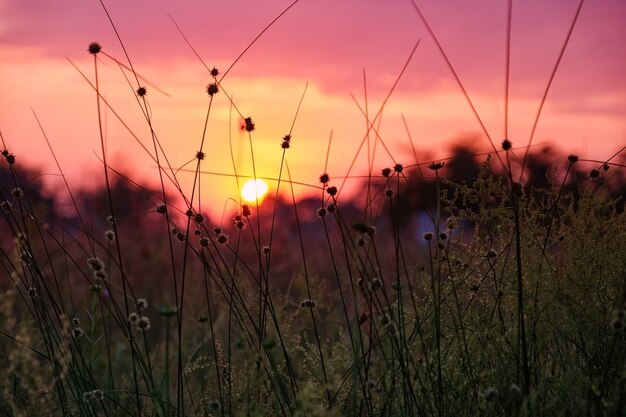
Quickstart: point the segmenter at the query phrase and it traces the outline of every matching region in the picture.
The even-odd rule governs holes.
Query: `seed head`
[[[217,242],[220,244],[226,244],[228,241],[228,236],[225,234],[219,234],[217,238]]]
[[[424,240],[428,241],[432,240],[434,236],[432,232],[425,232],[423,235]]]
[[[113,242],[115,239],[115,232],[112,230],[108,230],[104,232],[105,239],[109,242]]]
[[[212,96],[218,93],[219,92],[219,88],[217,84],[215,83],[210,83],[207,87],[207,92],[209,96]]]
[[[137,95],[141,97],[145,96],[147,92],[146,88],[142,86],[137,89]]]
[[[439,235],[439,239],[443,240],[447,240],[448,236],[449,235],[445,232],[440,232]]]
[[[604,163],[602,168],[603,168],[604,171],[608,171],[609,169],[609,165],[608,163]]]
[[[262,250],[264,255],[268,256],[271,252],[271,248],[268,246],[263,246]]]
[[[213,232],[217,235],[223,234],[222,233],[222,228],[220,226],[216,226],[213,228]]]
[[[29,296],[31,299],[35,299],[37,296],[37,288],[35,287],[29,287],[27,290],[27,292]]]
[[[251,210],[249,205],[248,204],[244,204],[243,206],[242,204],[242,214],[244,217],[248,217],[251,216]]]
[[[7,214],[10,213],[11,210],[13,205],[8,201],[5,200],[5,201],[0,202],[0,210],[1,208],[3,212]]]
[[[383,177],[389,177],[391,173],[391,169],[389,168],[384,168],[383,170],[382,168],[382,173]]]
[[[337,193],[337,188],[335,186],[331,186],[326,189],[327,193],[331,196],[335,196]]]
[[[136,323],[139,319],[140,318],[138,314],[139,313],[133,312],[131,313],[130,313],[128,317],[128,321],[131,323]]]
[[[11,165],[15,163],[15,156],[7,150],[3,150],[5,151],[2,151],[3,156],[5,156],[5,158],[10,165]]]
[[[166,214],[167,212],[167,208],[165,204],[161,204],[156,207],[156,212],[160,214]]]
[[[316,302],[314,300],[310,299],[304,299],[300,304],[301,307],[304,308],[313,308],[316,306]]]
[[[197,151],[196,154],[196,159],[200,160],[204,160],[205,158],[205,153],[202,151]]]
[[[104,264],[102,260],[97,257],[87,258],[87,262],[93,271],[99,271],[104,269]]]
[[[15,199],[19,199],[23,196],[23,192],[21,188],[17,187],[11,191],[11,193]]]
[[[93,272],[93,277],[96,279],[102,280],[106,279],[107,275],[106,271],[103,269],[96,271]]]
[[[385,196],[388,198],[392,198],[394,195],[394,190],[391,188],[386,188],[384,192]]]
[[[136,326],[138,330],[142,331],[146,331],[150,329],[151,325],[150,320],[148,317],[144,316],[140,316],[136,323]]]
[[[579,157],[578,156],[574,154],[569,154],[567,158],[570,164],[572,164],[576,163],[579,159]]]
[[[323,174],[319,177],[321,183],[325,184],[329,182],[329,175],[326,173]]]
[[[592,169],[589,173],[589,177],[593,179],[595,179],[599,178],[600,174],[599,170],[596,169]]]
[[[214,67],[210,70],[210,75],[214,78],[218,76],[219,74],[218,68]]]
[[[493,387],[489,387],[484,391],[483,396],[486,402],[494,402],[497,400],[498,396],[498,391],[497,389]]]
[[[201,246],[206,248],[207,247],[209,246],[209,239],[205,237],[202,237],[199,242]]]
[[[98,389],[94,390],[83,393],[83,399],[85,402],[96,401],[100,401],[104,400],[104,392],[101,390]]]
[[[437,246],[440,250],[444,250],[446,247],[446,246],[445,242],[441,241],[439,241],[437,242]]]
[[[322,207],[317,209],[317,216],[321,218],[324,218],[326,216],[327,212],[326,208]]]
[[[511,149],[512,148],[512,144],[510,140],[508,139],[504,139],[502,143],[502,149],[505,151],[507,151]]]
[[[179,242],[184,242],[186,239],[187,238],[186,234],[181,231],[179,231],[176,233],[176,237]]]
[[[439,162],[432,162],[427,165],[428,168],[434,171],[437,171],[442,168],[446,164],[442,161],[437,161]]]
[[[93,42],[89,44],[88,48],[88,52],[93,55],[94,55],[98,54],[101,50],[102,48],[100,44],[96,42]]]
[[[148,307],[148,303],[146,299],[144,298],[138,298],[136,302],[136,308],[139,310],[145,309]]]
[[[79,318],[75,317],[73,317],[71,321],[73,326],[76,327],[80,325],[80,321]]]
[[[195,213],[193,217],[194,222],[198,224],[202,224],[204,220],[204,216],[202,214],[198,213]]]
[[[382,280],[378,278],[374,278],[371,282],[371,290],[374,291],[379,289],[382,288]]]
[[[398,173],[401,173],[403,170],[403,165],[398,163],[394,165],[394,171]]]
[[[283,141],[281,144],[281,148],[284,149],[289,149],[290,147],[290,142],[288,141]]]
[[[334,203],[329,203],[326,207],[328,213],[334,213],[336,210],[336,204]]]
[[[84,335],[84,331],[82,328],[78,327],[74,327],[71,332],[72,333],[72,337],[76,338],[76,339],[81,337]]]
[[[199,315],[196,317],[196,321],[200,323],[204,323],[204,322],[208,321],[208,316],[204,315]]]
[[[24,251],[20,254],[20,258],[22,262],[26,265],[30,265],[32,262],[32,256],[29,252],[25,251]]]
[[[246,117],[244,120],[245,125],[245,129],[247,132],[251,132],[255,130],[255,125],[252,120],[251,117]]]

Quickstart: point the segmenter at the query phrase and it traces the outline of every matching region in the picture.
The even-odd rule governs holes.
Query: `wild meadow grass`
[[[11,139],[2,137],[4,167],[11,181],[0,186],[2,217],[0,324],[0,414],[10,416],[277,416],[620,416],[626,414],[626,224],[621,203],[610,190],[625,183],[621,165],[613,161],[583,161],[574,155],[553,162],[546,178],[548,187],[530,187],[522,182],[530,146],[514,149],[508,138],[498,144],[467,183],[449,179],[446,162],[436,161],[372,168],[367,183],[367,202],[363,208],[341,199],[341,178],[324,172],[310,183],[320,190],[315,209],[296,200],[287,160],[295,124],[282,140],[276,195],[262,203],[242,204],[224,224],[209,224],[206,208],[211,198],[201,193],[201,171],[205,160],[204,131],[194,158],[194,182],[190,191],[182,188],[153,128],[147,91],[126,56],[134,96],[150,130],[151,148],[145,149],[159,168],[161,190],[149,190],[109,165],[102,145],[104,215],[87,212],[87,196],[66,186],[73,213],[62,215],[38,198],[19,156],[9,152]],[[106,102],[98,83],[98,64],[105,49],[93,42],[87,51],[93,56],[94,72],[88,77],[100,123]],[[406,210],[416,184],[431,194],[419,197],[435,202],[420,214],[428,217],[428,228],[414,226],[415,213]],[[216,94],[228,95],[222,82],[226,73],[208,67],[208,121]],[[255,122],[229,101],[242,120],[253,156]],[[370,131],[375,132],[374,120],[367,120]]]

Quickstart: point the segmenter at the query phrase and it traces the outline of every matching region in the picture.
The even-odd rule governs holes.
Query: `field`
[[[76,66],[93,96],[93,112],[98,114],[101,180],[95,188],[74,188],[66,181],[62,164],[56,166],[64,192],[47,193],[41,172],[25,163],[30,155],[11,152],[13,138],[1,133],[0,203],[0,416],[622,416],[626,414],[626,249],[624,148],[597,161],[506,139],[494,140],[484,131],[491,150],[484,155],[465,142],[451,148],[449,157],[422,161],[415,152],[391,156],[389,166],[377,166],[368,154],[368,171],[340,175],[322,171],[303,185],[316,191],[316,197],[301,197],[287,159],[298,136],[294,128],[307,91],[284,123],[292,128],[273,145],[279,161],[271,178],[256,174],[255,118],[241,112],[221,83],[228,70],[208,66],[206,125],[194,155],[184,168],[194,181],[179,183],[183,167],[172,166],[153,126],[150,85],[134,69],[131,56],[112,58],[98,41],[85,45],[94,67],[89,75]],[[273,181],[269,193],[231,201],[218,222],[210,191],[201,186],[214,154],[205,144],[214,98],[223,96],[250,150],[252,175],[227,174],[239,186],[249,177]],[[155,167],[156,188],[109,162],[103,126],[105,114],[123,120],[106,98],[97,80],[103,62],[114,62],[128,77],[129,89],[149,133],[144,136],[128,128]],[[378,132],[379,118],[364,112],[368,153],[371,135],[380,153],[389,152]],[[429,41],[438,46],[478,121],[479,115],[431,28]],[[342,196],[346,180],[359,177],[359,199]],[[333,150],[330,142],[321,144],[316,162],[326,169]],[[551,86],[547,83],[533,131]],[[40,131],[57,159],[43,124]],[[218,158],[235,159],[232,152]]]

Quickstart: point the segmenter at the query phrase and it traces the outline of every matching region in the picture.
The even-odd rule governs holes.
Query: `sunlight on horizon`
[[[250,179],[242,186],[241,191],[241,195],[244,201],[252,203],[257,201],[261,202],[266,194],[268,190],[268,186],[266,182],[260,179]]]

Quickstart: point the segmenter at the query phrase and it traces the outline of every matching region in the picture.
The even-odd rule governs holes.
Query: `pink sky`
[[[244,116],[251,115],[258,129],[252,135],[259,176],[276,177],[281,153],[280,140],[289,129],[305,83],[310,84],[293,132],[293,146],[287,154],[294,180],[314,184],[323,169],[327,142],[332,129],[334,138],[329,163],[330,177],[344,175],[365,132],[365,121],[349,94],[354,94],[363,106],[363,69],[367,77],[369,111],[375,114],[418,38],[422,40],[400,84],[385,109],[379,132],[398,162],[413,163],[401,115],[405,117],[421,155],[446,156],[445,145],[455,138],[474,135],[481,151],[491,148],[422,23],[408,1],[356,0],[301,0],[258,41],[223,82]],[[87,172],[101,173],[95,169],[99,150],[95,93],[65,58],[69,58],[93,80],[93,62],[85,48],[91,41],[99,41],[107,53],[123,59],[122,51],[98,1],[0,0],[0,130],[19,161],[55,174],[52,159],[30,110],[35,109],[72,184],[84,183]],[[156,130],[174,167],[191,160],[199,147],[208,99],[205,90],[209,77],[166,15],[171,14],[208,65],[224,70],[263,27],[291,2],[282,0],[246,1],[134,1],[108,0],[107,5],[138,72],[173,96],[168,98],[148,87],[148,95]],[[622,0],[586,1],[548,97],[534,142],[552,141],[563,150],[592,158],[606,158],[626,144],[626,51],[626,3]],[[501,0],[417,1],[466,87],[492,137],[499,143],[503,134],[503,103],[506,2]],[[509,137],[516,146],[527,143],[538,104],[579,1],[575,0],[515,1],[513,9]],[[111,113],[107,112],[107,149],[113,165],[153,184],[157,176],[154,165]],[[150,145],[148,130],[126,81],[115,64],[102,56],[100,67],[102,93],[146,145]],[[209,155],[203,169],[232,175],[228,141],[229,102],[223,94],[217,94],[211,113],[205,151]],[[203,179],[219,213],[227,197],[237,198],[234,180],[209,175]],[[240,133],[235,122],[232,131],[239,174],[252,173],[247,136]],[[392,160],[379,149],[376,170],[390,164]],[[363,154],[354,173],[363,174],[367,163]],[[180,173],[181,182],[190,186],[191,174]]]

